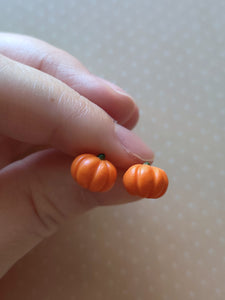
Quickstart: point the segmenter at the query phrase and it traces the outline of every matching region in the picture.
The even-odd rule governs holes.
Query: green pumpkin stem
[[[105,160],[105,155],[101,153],[101,155],[100,153],[97,157],[101,160]]]
[[[146,165],[150,165],[150,163],[149,162],[145,162],[142,164]]]

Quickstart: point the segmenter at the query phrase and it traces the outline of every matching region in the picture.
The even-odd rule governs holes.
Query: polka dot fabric
[[[99,208],[66,225],[55,235],[45,241],[19,261],[0,283],[0,298],[6,300],[59,300],[63,299],[72,300],[114,300],[181,300],[219,300],[225,299],[224,279],[225,275],[225,134],[225,20],[224,16],[225,2],[217,0],[213,1],[176,0],[142,1],[127,0],[46,1],[13,0],[0,3],[1,16],[0,20],[1,30],[23,33],[35,36],[66,50],[78,58],[93,72],[116,83],[132,94],[140,108],[140,121],[135,131],[156,151],[155,165],[165,169],[170,181],[169,190],[163,198],[156,200],[147,200],[115,207]]]

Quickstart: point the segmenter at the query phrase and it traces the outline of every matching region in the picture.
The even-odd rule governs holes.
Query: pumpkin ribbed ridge
[[[106,185],[106,180],[107,172],[103,169],[105,169],[105,164],[102,160],[102,162],[97,164],[96,166],[96,170],[95,171],[92,175],[92,179],[90,181],[89,186],[88,188],[92,191],[99,191],[104,190],[104,186]],[[105,173],[104,174],[104,175],[101,174]]]

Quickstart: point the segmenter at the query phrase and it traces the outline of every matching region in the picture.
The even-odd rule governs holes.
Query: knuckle
[[[65,132],[65,128],[69,128],[71,124],[78,124],[83,123],[83,119],[85,119],[90,112],[90,106],[89,101],[82,96],[78,93],[74,91],[66,91],[61,88],[59,92],[58,92],[56,97],[51,96],[49,101],[52,101],[53,105],[56,105],[56,108],[59,113],[57,115],[57,119],[54,123],[54,125],[50,131],[46,139],[51,144],[55,145],[55,141],[62,135],[61,133]],[[54,101],[51,99],[55,99]]]
[[[35,221],[35,225],[32,231],[36,235],[42,238],[48,237],[57,231],[61,223],[62,224],[66,217],[63,213],[54,203],[54,199],[51,198],[45,190],[43,184],[36,182],[35,186],[33,185],[30,187],[27,196],[29,202],[32,207],[33,212]]]

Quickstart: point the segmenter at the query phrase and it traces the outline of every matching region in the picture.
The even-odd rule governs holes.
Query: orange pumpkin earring
[[[140,196],[144,198],[158,198],[164,195],[167,189],[168,185],[168,178],[164,170],[150,165],[150,163],[146,162],[143,164],[137,164],[130,167],[125,173],[123,177],[123,183],[128,193],[132,195]]]
[[[93,192],[102,192],[109,191],[115,183],[117,176],[117,171],[115,167],[112,163],[105,159],[105,154],[99,154],[98,156],[91,154],[82,154],[75,158],[71,166],[71,174],[74,179],[78,184],[87,189]]]

